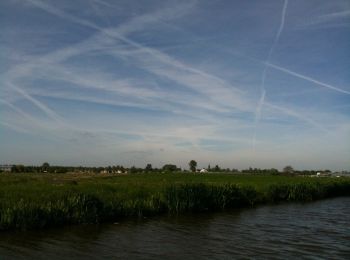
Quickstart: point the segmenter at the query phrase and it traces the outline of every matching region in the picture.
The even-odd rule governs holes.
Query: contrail
[[[59,123],[64,124],[62,120],[59,115],[55,113],[55,112],[45,105],[36,99],[34,98],[25,91],[17,86],[11,83],[9,83],[7,84],[20,94],[26,99],[32,103],[36,106],[48,116],[52,119]]]
[[[265,105],[270,108],[280,111],[284,113],[300,120],[306,122],[322,131],[327,132],[325,133],[330,133],[330,131],[323,126],[317,123],[317,122],[310,118],[306,116],[296,112],[287,108],[278,106],[279,105],[274,105],[268,102],[266,102]]]
[[[274,50],[279,40],[279,39],[284,27],[286,13],[288,2],[288,0],[285,0],[284,3],[282,11],[281,20],[279,28],[275,38],[272,46],[271,47],[267,60],[268,61],[269,61]]]
[[[40,0],[27,0],[27,1],[36,6],[50,13],[62,18],[71,20],[72,21],[79,24],[92,28],[99,30],[100,30],[100,27],[93,23],[86,20],[82,19],[79,18],[69,14],[46,3]]]
[[[285,0],[284,3],[282,10],[281,19],[280,25],[271,47],[268,54],[263,71],[262,75],[260,88],[261,92],[261,96],[259,100],[259,102],[256,109],[255,118],[255,127],[253,139],[253,151],[255,154],[256,139],[257,131],[257,127],[261,117],[261,111],[265,101],[266,91],[265,86],[265,82],[268,69],[267,63],[269,63],[271,57],[274,50],[278,43],[279,39],[284,27],[286,13],[288,2],[288,0]]]
[[[230,51],[231,54],[239,56],[256,63],[259,64],[267,65],[267,66],[285,73],[310,82],[314,83],[323,87],[327,88],[346,94],[350,94],[350,91],[345,90],[331,85],[317,80],[307,76],[298,73],[285,68],[268,62],[267,63],[249,56],[238,53],[232,52]]]
[[[287,69],[270,63],[268,62],[267,62],[264,64],[275,69],[286,73],[294,76],[311,82],[324,87],[330,89],[334,90],[338,92],[350,95],[350,91],[344,90],[333,86],[319,81],[307,76],[305,76]]]
[[[21,115],[25,118],[30,119],[28,120],[33,120],[33,118],[29,115],[27,114],[16,106],[9,102],[0,98],[0,103],[2,103],[6,105],[16,112]]]
[[[18,132],[25,133],[30,133],[27,130],[14,125],[7,122],[1,121],[0,120],[0,124]]]

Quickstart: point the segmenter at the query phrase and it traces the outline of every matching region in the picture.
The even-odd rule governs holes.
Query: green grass
[[[287,201],[309,201],[336,196],[345,196],[350,195],[350,178],[322,178],[248,175],[212,174],[169,173],[167,174],[138,174],[122,176],[112,176],[61,174],[0,174],[0,230],[19,229],[31,229],[70,224],[95,223],[119,220],[126,217],[147,216],[164,213],[177,214],[182,212],[215,211],[235,208],[248,207],[264,203],[275,203]]]

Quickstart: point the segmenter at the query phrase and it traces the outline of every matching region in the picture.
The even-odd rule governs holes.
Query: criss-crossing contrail
[[[257,131],[257,127],[261,117],[261,111],[265,101],[266,91],[265,86],[265,82],[268,69],[268,67],[267,63],[269,63],[271,57],[274,50],[278,43],[279,39],[284,27],[286,13],[288,2],[288,0],[285,0],[283,6],[281,16],[281,20],[279,28],[267,56],[262,75],[260,88],[261,92],[261,95],[258,104],[256,108],[255,119],[255,127],[253,139],[253,150],[255,153],[256,137]]]
[[[11,83],[8,83],[9,86],[24,97],[26,99],[32,103],[48,116],[57,122],[62,124],[63,122],[61,118],[58,114],[42,103],[36,99],[34,98],[21,88]]]
[[[312,78],[295,72],[279,66],[266,62],[265,64],[269,67],[273,68],[277,70],[281,71],[294,76],[308,81],[314,83],[318,85],[335,91],[346,94],[350,95],[350,91],[345,90],[319,81]]]

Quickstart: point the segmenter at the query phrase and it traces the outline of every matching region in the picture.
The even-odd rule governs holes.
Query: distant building
[[[203,173],[207,173],[209,171],[207,169],[203,168],[198,172]]]
[[[332,174],[328,172],[317,172],[316,175],[318,177],[327,177],[332,176]]]
[[[13,165],[0,165],[0,171],[5,172],[11,172],[11,169]]]

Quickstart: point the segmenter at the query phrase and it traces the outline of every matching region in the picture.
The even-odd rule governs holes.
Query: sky
[[[224,168],[282,168],[288,164],[297,169],[317,169],[350,170],[350,2],[346,0],[298,0],[248,1],[221,0],[175,1],[153,0],[142,1],[82,0],[73,1],[35,0],[1,0],[0,8],[0,163],[39,165],[46,161],[53,165],[72,165],[95,166],[118,165],[144,167],[149,162],[156,168],[170,162],[186,169],[191,159],[197,160],[199,168],[217,164]]]

